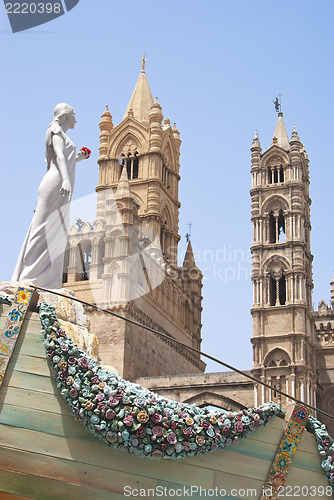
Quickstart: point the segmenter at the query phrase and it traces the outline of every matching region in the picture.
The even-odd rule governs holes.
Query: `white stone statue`
[[[11,281],[27,281],[42,287],[56,289],[61,287],[62,283],[63,263],[69,227],[69,211],[75,177],[75,168],[77,161],[90,157],[90,149],[82,148],[77,156],[75,146],[66,134],[67,130],[74,128],[76,121],[74,109],[67,104],[61,103],[54,108],[54,118],[46,133],[46,155],[47,171],[38,189],[38,201],[32,221],[24,242]]]

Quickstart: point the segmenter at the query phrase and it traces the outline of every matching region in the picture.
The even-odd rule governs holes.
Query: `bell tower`
[[[252,157],[251,170],[252,181],[251,194],[252,208],[251,219],[253,224],[252,263],[253,305],[251,310],[253,321],[253,373],[259,379],[307,403],[315,405],[316,382],[313,323],[312,314],[312,257],[310,243],[310,230],[309,163],[307,154],[295,128],[289,141],[283,118],[283,112],[279,111],[277,123],[270,148],[263,152],[256,132],[251,148]],[[271,399],[285,407],[289,402],[275,391],[262,387],[255,387],[255,406]]]
[[[162,109],[157,99],[153,99],[145,71],[145,59],[143,55],[142,64],[142,69],[121,123],[116,127],[112,129],[111,114],[106,111],[102,116],[100,124],[100,135],[99,180],[96,189],[98,196],[98,203],[97,219],[103,219],[108,193],[111,188],[116,189],[121,176],[122,166],[126,167],[132,195],[138,201],[140,222],[144,232],[148,231],[151,241],[156,234],[160,239],[163,255],[171,265],[177,266],[177,248],[180,237],[178,233],[179,217],[178,185],[180,178],[179,171],[180,165],[179,161],[181,140],[179,132],[176,126],[172,127],[168,118],[163,121]]]
[[[63,286],[74,291],[78,298],[112,311],[125,318],[164,333],[165,337],[161,338],[128,321],[108,315],[93,308],[88,311],[91,331],[97,335],[99,342],[99,354],[103,362],[116,368],[123,377],[132,380],[142,377],[204,372],[205,366],[198,353],[181,349],[173,342],[172,337],[199,350],[201,344],[202,274],[196,265],[190,241],[182,267],[178,267],[179,217],[180,203],[178,197],[181,135],[175,125],[171,127],[169,118],[163,121],[162,109],[158,101],[153,99],[145,71],[145,57],[143,57],[141,71],[123,118],[115,127],[108,106],[102,115],[100,123],[99,174],[96,190],[97,194],[96,219],[91,223],[80,221],[71,227],[65,262]]]

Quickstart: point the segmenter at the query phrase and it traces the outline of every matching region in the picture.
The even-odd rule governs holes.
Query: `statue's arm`
[[[64,141],[62,137],[58,135],[54,134],[52,138],[52,142],[55,154],[56,160],[56,165],[59,171],[62,181],[62,185],[60,191],[63,197],[68,195],[68,201],[72,200],[71,199],[72,193],[72,187],[70,181],[66,162],[64,154]]]

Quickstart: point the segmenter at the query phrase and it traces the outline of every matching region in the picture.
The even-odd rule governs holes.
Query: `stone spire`
[[[124,164],[122,171],[120,179],[116,190],[115,197],[116,198],[120,199],[121,198],[133,198],[133,196],[130,189],[130,186],[128,178],[127,169],[125,165]]]
[[[283,118],[283,113],[279,111],[276,127],[273,136],[272,144],[270,145],[276,145],[282,148],[282,149],[289,150],[289,140]]]
[[[123,119],[127,118],[129,112],[131,111],[133,117],[141,122],[149,122],[149,115],[154,102],[145,71],[145,56],[143,56],[142,61],[142,70],[140,74],[134,90],[128,105],[125,113]]]
[[[330,284],[331,286],[331,306],[334,310],[334,274],[331,282]]]
[[[297,130],[296,129],[296,125],[295,127],[294,125],[293,130],[291,137],[290,143],[296,142],[300,142],[300,141]]]
[[[251,150],[256,149],[262,150],[261,149],[261,145],[258,137],[258,133],[256,130],[255,133],[253,141],[251,146]]]
[[[195,261],[195,260],[191,243],[191,241],[189,241],[186,252],[183,264],[183,269],[184,269],[188,270],[197,268]]]

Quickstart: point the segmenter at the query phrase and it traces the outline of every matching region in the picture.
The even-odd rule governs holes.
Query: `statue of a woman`
[[[54,110],[54,118],[46,133],[46,153],[47,171],[38,189],[38,200],[34,215],[23,245],[17,264],[12,277],[12,281],[27,281],[46,288],[60,288],[62,283],[63,262],[69,227],[69,207],[74,185],[76,162],[89,157],[90,152],[87,148],[83,148],[77,157],[75,146],[66,134],[67,130],[74,128],[76,121],[74,109],[64,103],[59,103]]]

